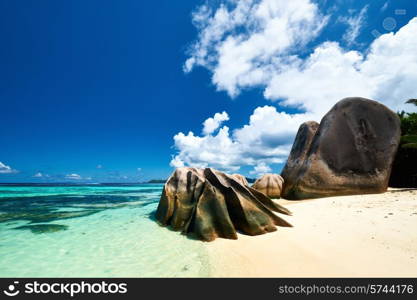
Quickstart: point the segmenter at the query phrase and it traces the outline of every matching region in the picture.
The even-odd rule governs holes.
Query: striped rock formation
[[[271,198],[280,198],[283,184],[284,180],[280,175],[276,174],[265,174],[260,178],[256,180],[252,187],[253,188]]]
[[[210,168],[203,169],[191,168],[177,168],[166,183],[156,212],[156,220],[160,225],[167,226],[176,231],[180,231],[194,238],[206,241],[211,241],[217,238],[237,239],[237,231],[249,235],[258,235],[270,232],[276,231],[276,226],[292,226],[273,212],[279,212],[287,215],[291,214],[289,210],[273,202],[270,198],[241,182],[234,177]]]

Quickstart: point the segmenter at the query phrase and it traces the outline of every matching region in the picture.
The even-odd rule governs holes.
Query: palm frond
[[[410,99],[405,102],[408,104],[412,104],[417,105],[417,99]]]

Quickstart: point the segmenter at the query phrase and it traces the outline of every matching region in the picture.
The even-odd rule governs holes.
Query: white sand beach
[[[213,242],[207,244],[210,259],[211,275],[215,277],[417,277],[417,190],[391,189],[383,194],[345,196],[299,201],[276,200],[292,211],[293,216],[284,216],[295,227],[289,228],[278,227],[276,232],[254,237],[239,235],[238,240],[217,239]]]

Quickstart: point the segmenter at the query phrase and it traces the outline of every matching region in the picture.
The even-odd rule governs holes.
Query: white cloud
[[[271,106],[266,106],[255,109],[249,120],[249,124],[235,130],[230,134],[228,126],[224,126],[217,131],[207,135],[197,136],[191,131],[186,135],[181,132],[174,136],[175,147],[179,153],[173,157],[171,161],[171,166],[176,167],[190,166],[199,167],[212,167],[227,171],[235,171],[239,170],[241,166],[253,166],[283,163],[289,153],[293,139],[299,124],[311,117],[307,114],[296,114],[292,115],[281,112],[277,112],[276,108]]]
[[[364,24],[366,15],[369,5],[367,5],[361,9],[359,13],[355,12],[357,11],[352,12],[352,16],[346,17],[347,16],[341,17],[339,17],[339,21],[347,24],[349,27],[345,34],[343,35],[343,39],[350,45],[354,44],[356,40],[360,33],[360,31]]]
[[[203,66],[212,72],[212,80],[218,90],[227,91],[230,96],[237,96],[244,88],[263,88],[265,98],[275,101],[279,101],[281,105],[300,108],[311,114],[320,116],[337,101],[348,96],[361,96],[375,99],[395,110],[404,108],[404,100],[415,96],[415,85],[417,73],[417,40],[414,35],[417,30],[417,18],[413,19],[396,33],[387,33],[374,40],[366,51],[360,52],[342,48],[338,42],[328,41],[310,49],[311,54],[306,56],[303,50],[307,44],[318,36],[327,19],[319,10],[316,4],[309,0],[282,1],[258,0],[238,1],[225,1],[216,10],[204,5],[194,13],[193,20],[199,31],[198,38],[191,49],[190,56],[185,65],[185,71],[191,71],[194,66]],[[365,18],[367,7],[364,7],[358,15],[350,20],[351,26],[346,37],[354,41]],[[297,54],[303,52],[302,57]]]
[[[213,118],[209,118],[203,122],[203,134],[206,135],[213,133],[214,131],[218,129],[223,122],[229,120],[229,117],[227,113],[223,111],[222,113],[216,113]]]
[[[263,162],[260,163],[253,168],[255,169],[249,172],[252,175],[261,176],[271,172],[273,170],[270,167]]]
[[[35,174],[32,176],[35,178],[48,178],[52,177],[50,175],[39,172]]]
[[[400,110],[405,108],[404,100],[415,96],[415,84],[417,80],[417,40],[414,35],[417,30],[417,18],[414,18],[396,33],[387,33],[374,40],[366,54],[355,51],[344,50],[337,42],[327,42],[317,47],[311,55],[305,60],[299,59],[288,65],[284,71],[273,74],[270,81],[266,83],[265,97],[272,100],[285,99],[280,103],[283,105],[300,107],[311,113],[321,115],[328,110],[336,101],[349,96],[360,96],[378,100],[394,110]]]
[[[65,176],[66,179],[75,180],[80,180],[83,178],[79,175],[74,173],[73,174],[69,174]]]
[[[190,56],[185,63],[184,70],[189,73],[195,66],[204,66],[213,72],[212,80],[219,90],[227,91],[230,96],[235,97],[242,88],[256,84],[262,84],[269,76],[269,72],[277,66],[280,60],[280,56],[301,48],[317,36],[327,21],[327,17],[320,14],[317,5],[308,0],[277,1],[273,0],[248,0],[244,1],[236,0],[227,0],[218,9],[212,10],[209,5],[202,5],[193,15],[193,22],[199,30],[199,38],[190,49]]]
[[[10,174],[17,173],[18,171],[13,169],[9,166],[4,164],[5,163],[0,162],[0,174]]]
[[[215,135],[195,136],[192,131],[185,135],[181,132],[174,136],[175,147],[179,150],[179,154],[174,157],[171,162],[171,166],[176,167],[188,166],[203,167],[211,166],[219,169],[230,170],[238,170],[241,162],[237,160],[240,156],[240,150],[237,144],[230,136],[228,126],[223,126]]]
[[[277,102],[281,107],[299,108],[303,113],[294,114],[278,111],[272,105],[256,108],[246,126],[230,131],[226,125],[218,129],[226,119],[218,122],[208,121],[214,125],[203,131],[203,136],[179,133],[173,138],[178,152],[171,161],[171,166],[210,166],[234,172],[244,165],[254,166],[252,174],[286,160],[294,136],[300,124],[308,120],[319,120],[340,99],[353,96],[361,96],[377,100],[394,110],[417,111],[416,107],[403,104],[407,99],[416,97],[417,67],[417,16],[395,33],[389,33],[379,36],[362,52],[343,48],[338,42],[328,41],[309,48],[308,43],[316,38],[327,21],[327,17],[322,14],[314,3],[308,0],[284,1],[254,0],[240,1],[230,0],[213,10],[205,4],[193,14],[193,21],[199,31],[198,39],[192,46],[189,59],[185,63],[184,69],[187,73],[197,66],[205,67],[212,72],[212,81],[219,90],[226,91],[232,98],[246,88],[261,88],[266,99]],[[357,16],[347,21],[350,26],[345,36],[348,41],[355,41],[365,20],[367,6]]]

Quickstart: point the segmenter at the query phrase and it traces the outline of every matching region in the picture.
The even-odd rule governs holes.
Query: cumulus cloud
[[[185,165],[208,166],[234,171],[245,165],[254,166],[252,174],[259,174],[272,164],[285,162],[297,129],[302,122],[309,120],[319,120],[340,99],[353,96],[360,96],[377,100],[394,110],[416,111],[415,107],[403,104],[407,99],[416,97],[415,86],[417,79],[417,18],[412,19],[396,32],[385,33],[374,40],[361,52],[348,47],[354,43],[366,19],[367,6],[362,9],[358,15],[340,19],[350,26],[343,37],[347,42],[347,49],[337,41],[315,42],[328,20],[313,1],[307,0],[282,1],[262,0],[224,0],[216,9],[206,3],[193,13],[193,21],[199,32],[197,39],[190,49],[189,56],[184,65],[185,73],[198,66],[208,69],[212,75],[212,82],[219,91],[226,91],[231,97],[235,97],[244,90],[250,88],[262,88],[265,99],[278,103],[280,109],[270,106],[259,107],[251,114],[248,125],[232,130],[221,124],[230,118],[225,112],[204,122],[203,135],[178,133],[174,138],[175,146],[178,152],[171,161],[171,165],[176,167]],[[296,108],[302,113],[290,114],[287,108]]]
[[[262,83],[268,79],[270,68],[275,68],[281,59],[281,55],[293,52],[302,47],[316,37],[326,23],[328,18],[322,15],[319,11],[317,5],[308,0],[297,0],[287,1],[265,0],[260,1],[252,0],[241,1],[237,0],[229,0],[223,2],[216,10],[212,9],[209,4],[203,5],[193,14],[193,22],[199,31],[199,37],[189,50],[190,54],[184,65],[184,71],[189,72],[196,66],[204,66],[213,72],[212,80],[219,90],[227,91],[229,95],[233,97],[237,95],[243,87]]]
[[[0,162],[0,174],[10,174],[17,173],[18,171],[13,169],[9,166],[4,164],[5,163]]]
[[[404,101],[415,94],[415,82],[417,82],[417,40],[414,35],[417,30],[417,18],[414,18],[396,33],[389,33],[382,35],[372,42],[366,55],[357,51],[345,50],[336,42],[326,42],[317,47],[311,55],[305,60],[299,59],[286,67],[284,71],[272,75],[271,79],[266,85],[264,96],[272,100],[285,99],[279,102],[283,105],[300,107],[309,112],[322,114],[330,108],[339,99],[349,96],[362,96],[378,100],[394,110],[400,110],[405,108]]]
[[[171,160],[171,166],[176,167],[190,166],[201,167],[208,167],[208,166],[231,171],[239,169],[241,162],[238,161],[240,150],[236,142],[229,136],[229,127],[225,126],[220,128],[216,134],[211,134],[203,136],[195,136],[193,132],[190,132],[186,135],[181,132],[174,136],[174,141],[176,149],[180,152]]]
[[[229,120],[229,117],[227,113],[223,111],[222,113],[216,113],[214,116],[214,117],[206,119],[203,124],[203,134],[206,135],[213,133],[214,131],[218,129],[223,122]]]
[[[364,53],[343,48],[338,42],[327,41],[315,47],[304,47],[319,35],[328,18],[320,12],[316,4],[309,0],[279,1],[265,0],[249,1],[225,0],[216,10],[206,4],[200,7],[193,15],[193,21],[199,32],[197,40],[190,49],[190,57],[186,60],[184,69],[187,73],[197,66],[205,67],[212,72],[212,81],[218,90],[226,91],[232,98],[246,88],[262,88],[266,99],[278,102],[282,105],[304,109],[306,112],[320,115],[338,100],[345,97],[358,95],[373,98],[387,105],[394,110],[403,108],[404,99],[415,97],[414,86],[417,73],[417,40],[415,34],[417,27],[417,18],[413,19],[396,33],[387,33],[375,39]],[[367,6],[356,17],[344,18],[351,25],[346,35],[346,39],[354,40],[365,20]],[[311,51],[307,56],[303,50]]]
[[[72,173],[73,174],[68,174],[64,177],[67,179],[74,180],[80,180],[83,178],[78,174]]]
[[[273,170],[270,167],[263,162],[262,162],[255,166],[253,170],[249,172],[252,175],[262,176],[263,175],[271,172]]]
[[[264,165],[283,163],[289,153],[293,139],[299,124],[311,117],[307,114],[295,114],[291,115],[283,112],[278,112],[275,107],[269,106],[264,106],[255,109],[249,120],[249,124],[234,130],[230,134],[230,129],[225,126],[209,134],[201,136],[196,135],[192,132],[185,134],[181,132],[174,136],[174,144],[178,152],[171,160],[171,166],[176,167],[190,166],[199,167],[212,167],[231,172],[239,170],[241,166],[259,166],[255,174],[260,174],[259,169]]]

